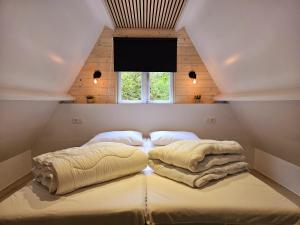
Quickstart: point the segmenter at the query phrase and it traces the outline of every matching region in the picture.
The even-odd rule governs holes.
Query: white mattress
[[[12,224],[17,225],[50,225],[57,224],[62,225],[66,224],[85,225],[97,225],[101,224],[106,225],[114,224],[143,225],[145,220],[146,179],[144,175],[141,173],[135,175],[81,189],[64,196],[58,197],[50,194],[42,187],[34,182],[30,182],[24,187],[0,203],[0,225],[8,225]]]
[[[149,224],[246,224],[264,225],[273,224],[279,225],[300,224],[300,212],[297,206],[274,190],[269,186],[247,172],[229,177],[202,189],[194,189],[187,186],[165,178],[152,174],[147,176],[147,219]]]

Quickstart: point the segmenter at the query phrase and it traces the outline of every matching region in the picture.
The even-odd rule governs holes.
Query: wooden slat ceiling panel
[[[160,29],[174,29],[181,13],[187,0],[105,0],[106,4],[116,28],[126,28],[133,29],[137,28]]]

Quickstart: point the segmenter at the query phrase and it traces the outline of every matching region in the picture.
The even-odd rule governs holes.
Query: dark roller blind
[[[128,38],[114,37],[114,71],[130,71],[153,72],[177,72],[177,38]]]

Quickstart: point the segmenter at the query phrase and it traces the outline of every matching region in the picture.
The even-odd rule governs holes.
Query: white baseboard
[[[265,152],[258,149],[255,149],[254,158],[254,169],[255,169],[266,176],[270,178],[291,191],[300,196],[300,167],[270,154]]]
[[[31,151],[29,150],[15,156],[7,160],[0,163],[0,178],[1,176],[0,183],[0,191],[4,189],[10,185],[26,175],[31,171],[32,165],[31,155]]]

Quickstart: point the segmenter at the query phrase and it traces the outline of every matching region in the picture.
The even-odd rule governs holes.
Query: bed
[[[187,186],[159,176],[153,173],[151,168],[147,167],[143,172],[101,184],[89,186],[63,196],[55,196],[50,194],[42,187],[34,182],[30,182],[12,195],[0,202],[0,225],[33,225],[37,224],[50,225],[78,225],[125,224],[137,225],[152,224],[192,224],[225,225],[233,224],[237,225],[244,224],[266,225],[273,224],[279,225],[297,224],[296,220],[300,220],[299,208],[294,204],[267,185],[249,173],[244,173],[230,177],[202,189],[194,189]],[[147,153],[152,146],[150,139],[145,139],[141,150]]]
[[[106,182],[102,184],[94,185],[84,188],[78,190],[69,194],[61,196],[56,196],[51,194],[43,187],[35,182],[31,181],[22,188],[7,198],[0,202],[0,225],[58,225],[68,225],[72,224],[79,225],[112,225],[116,224],[133,225],[145,225],[146,195],[146,180],[145,173],[151,173],[151,170],[148,166],[145,170],[137,174]],[[142,146],[140,147],[142,151],[147,152],[151,147],[151,141],[145,139]]]

